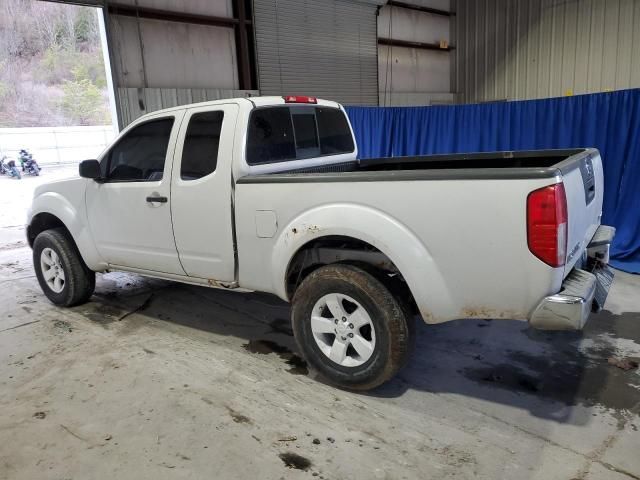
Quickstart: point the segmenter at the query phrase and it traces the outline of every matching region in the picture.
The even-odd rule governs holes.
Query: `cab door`
[[[90,229],[100,255],[111,265],[172,274],[185,275],[179,259],[174,239],[171,218],[171,174],[175,144],[184,111],[177,111],[170,114],[159,114],[129,127],[117,141],[101,158],[101,181],[88,181],[85,198]]]
[[[231,170],[234,140],[239,108],[234,104],[220,105],[187,109],[180,131],[174,158],[171,193],[172,197],[172,217],[175,240],[181,263],[187,275],[198,278],[229,282],[235,280],[235,265],[233,223],[233,198]]]

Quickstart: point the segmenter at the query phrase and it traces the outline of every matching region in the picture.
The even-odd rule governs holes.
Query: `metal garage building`
[[[347,105],[427,105],[537,98],[613,90],[640,86],[640,57],[633,55],[640,43],[640,3],[633,0],[613,0],[605,2],[590,0],[333,0],[193,0],[180,2],[167,0],[61,0],[65,2],[102,6],[119,126],[123,126],[144,113],[169,106],[212,99],[263,94],[309,94],[335,99]]]

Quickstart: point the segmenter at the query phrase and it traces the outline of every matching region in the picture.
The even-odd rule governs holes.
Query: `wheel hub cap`
[[[346,323],[338,323],[338,324],[335,330],[336,334],[343,336],[345,336],[348,332],[349,329],[348,328],[345,324]]]
[[[60,257],[58,255],[53,249],[47,247],[42,250],[40,258],[40,265],[42,274],[47,285],[53,292],[60,293],[63,291],[65,283],[65,276]]]
[[[369,314],[362,305],[350,296],[337,293],[332,293],[321,297],[314,306],[311,317],[311,328],[315,341],[321,352],[333,362],[345,367],[355,367],[363,364],[370,359],[374,351],[376,342],[374,325]]]

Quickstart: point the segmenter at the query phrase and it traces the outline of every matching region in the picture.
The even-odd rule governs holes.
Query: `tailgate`
[[[564,275],[567,276],[586,251],[586,247],[595,233],[601,221],[603,196],[603,173],[601,157],[598,151],[594,149],[589,149],[581,153],[570,157],[571,162],[562,168],[564,185],[567,199],[568,225],[567,250],[566,265]]]

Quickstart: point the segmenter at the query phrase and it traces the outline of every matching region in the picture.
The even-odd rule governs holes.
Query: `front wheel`
[[[76,246],[63,229],[52,229],[41,232],[36,238],[33,245],[33,259],[34,267],[38,281],[43,291],[50,301],[56,305],[68,307],[84,303],[91,297],[95,288],[95,273],[86,266]]]
[[[415,321],[413,317],[379,280],[362,269],[349,265],[336,264],[322,267],[311,273],[302,283],[294,295],[292,313],[292,323],[296,341],[302,354],[310,365],[333,384],[344,388],[356,390],[368,390],[380,385],[393,377],[408,359],[413,341]]]

